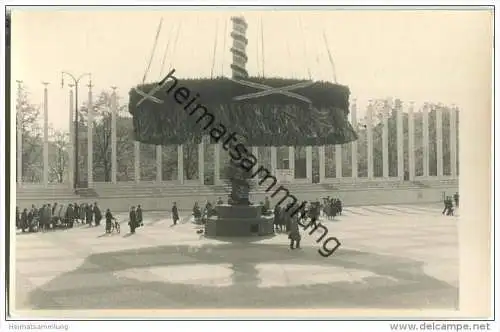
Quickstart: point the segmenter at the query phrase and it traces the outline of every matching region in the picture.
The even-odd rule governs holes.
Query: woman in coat
[[[128,224],[129,224],[130,229],[130,233],[133,234],[135,233],[135,230],[137,226],[136,217],[135,207],[133,206],[132,206],[129,213],[129,219],[130,219]]]
[[[96,201],[94,204],[94,206],[93,211],[95,215],[95,225],[98,226],[100,225],[100,221],[102,220],[102,214],[99,207],[98,206]]]

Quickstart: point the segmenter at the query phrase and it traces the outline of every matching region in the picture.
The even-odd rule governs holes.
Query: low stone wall
[[[294,195],[300,201],[309,201],[328,196],[339,198],[343,201],[344,206],[350,206],[404,204],[434,203],[442,202],[443,193],[451,195],[458,191],[458,185],[440,185],[442,186],[418,188],[413,187],[405,188],[356,188],[333,191],[328,191],[318,186],[318,190],[290,190],[290,194]],[[208,190],[195,192],[175,193],[174,195],[164,196],[153,195],[149,196],[133,197],[133,193],[128,197],[125,191],[120,192],[120,197],[111,197],[101,196],[97,198],[79,198],[57,199],[58,203],[67,204],[75,202],[80,203],[92,203],[97,200],[102,209],[109,208],[114,212],[128,211],[129,207],[140,204],[144,210],[170,210],[175,201],[180,211],[191,211],[195,201],[198,201],[200,205],[209,200],[213,202],[220,196],[223,200],[227,201],[227,194],[219,193]],[[24,198],[21,196],[17,198],[17,207],[28,208],[33,204],[39,206],[48,202],[53,203],[54,199],[45,197],[35,197]],[[270,193],[252,193],[251,200],[257,203],[264,200]],[[275,205],[284,195],[280,194],[270,200]]]

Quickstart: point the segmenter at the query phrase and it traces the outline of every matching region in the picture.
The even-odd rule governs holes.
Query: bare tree
[[[22,142],[17,142],[17,144],[22,144],[22,166],[23,182],[41,182],[43,164],[42,155],[43,147],[42,140],[41,127],[39,122],[40,118],[40,105],[35,105],[29,102],[29,92],[24,88],[21,90],[19,102],[17,109],[20,122],[17,126],[21,125],[22,137]]]
[[[54,130],[51,135],[49,142],[49,181],[52,182],[63,183],[66,173],[67,175],[69,156],[69,134],[65,132],[58,130]]]

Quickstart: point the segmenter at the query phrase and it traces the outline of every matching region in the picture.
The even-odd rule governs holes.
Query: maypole
[[[248,58],[246,52],[246,47],[248,43],[248,39],[246,37],[246,31],[248,26],[246,22],[243,17],[232,17],[231,19],[233,23],[233,31],[231,32],[231,36],[233,40],[233,44],[230,50],[233,55],[233,61],[231,65],[233,79],[244,78],[248,78],[248,73],[246,69],[246,65]]]
[[[246,48],[248,41],[246,37],[247,23],[243,17],[232,17],[233,29],[231,36],[233,40],[233,44],[231,51],[233,54],[233,61],[231,65],[233,79],[245,79],[249,76],[245,66],[248,60],[246,52]],[[231,186],[231,191],[229,197],[231,205],[250,205],[249,197],[250,189],[250,174],[239,167],[230,158],[226,172],[227,178]]]

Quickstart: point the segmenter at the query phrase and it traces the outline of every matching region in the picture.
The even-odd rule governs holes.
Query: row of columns
[[[112,86],[111,117],[111,183],[117,183],[117,108],[118,110],[116,88]],[[87,136],[87,176],[89,188],[93,186],[93,112],[92,85],[88,84],[88,116],[89,122]],[[49,157],[48,150],[49,146],[48,123],[48,83],[44,82],[44,94],[43,111],[44,117],[43,182],[46,186],[49,181]],[[411,102],[408,109],[408,131],[409,179],[413,180],[415,176],[415,146],[414,103]],[[373,159],[373,120],[374,104],[370,100],[367,111],[367,139],[368,179],[374,179]],[[404,179],[403,113],[402,106],[397,111],[397,178]],[[423,109],[423,177],[429,177],[429,104],[424,104]],[[454,106],[450,111],[450,129],[451,177],[457,177],[456,110]],[[68,182],[72,186],[75,163],[73,150],[75,145],[73,120],[75,111],[73,90],[71,88],[69,97],[70,101],[70,143]],[[438,107],[436,114],[437,168],[437,177],[443,177],[443,155],[442,112]],[[387,102],[384,107],[382,140],[383,148],[383,178],[389,178],[388,147],[388,114],[390,108]],[[357,153],[358,141],[350,142],[352,149],[351,159],[352,169],[351,178],[358,178],[358,157]],[[177,150],[178,174],[178,181],[184,183],[184,153],[183,145],[179,145]],[[214,163],[215,183],[220,183],[220,170],[221,147],[218,143],[214,148]],[[134,145],[134,165],[135,181],[140,182],[140,143],[136,141]],[[308,182],[312,182],[313,173],[312,160],[312,146],[306,146],[306,177]],[[323,182],[326,178],[325,165],[325,146],[319,146],[319,181]],[[335,145],[336,178],[342,178],[342,145]],[[200,181],[204,183],[204,143],[199,144],[198,177]],[[156,155],[157,181],[162,182],[162,146],[156,146]],[[22,183],[22,144],[18,143],[17,148],[17,177],[18,183]],[[270,171],[274,173],[277,169],[277,147],[271,147],[271,167]],[[295,170],[295,147],[288,147],[289,169]],[[358,124],[356,99],[351,104],[351,124]],[[21,115],[18,111],[18,129],[17,134],[18,142],[22,142]],[[252,147],[252,153],[258,157],[258,147]],[[20,102],[20,80],[19,82],[18,106]]]

